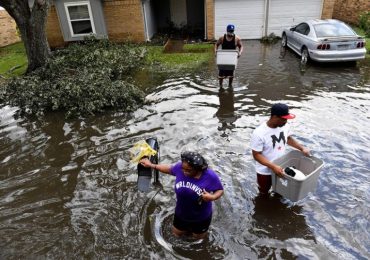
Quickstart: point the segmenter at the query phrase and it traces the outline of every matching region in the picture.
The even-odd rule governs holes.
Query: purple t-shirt
[[[178,217],[184,220],[191,221],[201,221],[206,219],[210,217],[212,213],[212,202],[206,202],[202,200],[199,204],[199,198],[204,188],[208,192],[214,192],[218,190],[224,190],[219,178],[215,172],[209,168],[204,171],[199,179],[188,177],[185,175],[182,169],[182,163],[178,162],[171,167],[171,174],[176,176],[175,185],[175,190],[177,199],[175,213]]]

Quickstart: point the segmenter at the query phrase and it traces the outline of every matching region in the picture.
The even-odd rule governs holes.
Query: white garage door
[[[313,19],[320,19],[321,17],[323,0],[270,0],[269,9],[268,25],[268,29],[267,36],[271,33],[280,36],[283,29],[297,24],[306,20]]]
[[[238,0],[215,0],[215,39],[221,36],[225,33],[227,24],[234,24],[236,27],[236,33],[243,39],[257,39],[274,32],[277,36],[280,36],[283,29],[309,19],[316,19],[321,17],[323,0]],[[268,4],[268,19],[266,19],[267,8],[265,8],[265,4]],[[264,27],[266,21],[268,29],[266,31]]]
[[[217,39],[224,34],[225,34],[227,25],[230,24],[234,24],[236,28],[235,29],[235,33],[243,39],[257,39],[262,37],[264,32],[263,26],[264,24],[264,0],[215,0],[215,38]]]

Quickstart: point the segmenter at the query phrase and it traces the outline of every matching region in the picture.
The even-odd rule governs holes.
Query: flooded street
[[[214,63],[195,73],[186,72],[149,74],[140,72],[135,82],[148,93],[146,105],[130,115],[114,112],[108,112],[86,119],[64,120],[63,114],[50,114],[42,121],[17,116],[15,107],[0,106],[0,259],[48,258],[55,259],[269,259],[370,259],[370,152],[370,62],[363,62],[355,66],[336,64],[327,65],[311,64],[301,67],[299,58],[292,51],[280,49],[280,45],[262,45],[257,41],[246,41],[243,55],[239,61],[233,89],[219,90],[216,69]],[[216,202],[209,237],[203,241],[182,240],[172,237],[171,228],[175,204],[174,177],[160,175],[161,185],[153,186],[150,192],[142,193],[137,190],[137,172],[130,165],[127,151],[137,141],[152,136],[157,137],[160,147],[161,163],[174,163],[180,159],[180,151],[197,150],[207,158],[211,167],[218,173],[225,188],[225,195]],[[314,155],[324,161],[316,192],[295,204],[277,197],[265,200],[258,197],[254,164],[250,149],[250,136],[255,127],[268,119],[270,105],[278,101],[285,102],[297,116],[291,123],[295,137],[313,151]]]

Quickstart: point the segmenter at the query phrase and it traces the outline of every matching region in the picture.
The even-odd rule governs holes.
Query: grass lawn
[[[365,37],[366,43],[366,49],[367,51],[366,58],[370,58],[370,39],[369,37]],[[357,27],[354,27],[356,28],[352,28],[356,31],[356,33],[362,36],[365,36],[365,32],[361,29]]]
[[[163,53],[164,46],[146,46],[148,53],[146,59],[148,66],[157,65],[161,68],[171,70],[191,68],[196,68],[208,62],[212,58],[213,52],[213,44],[204,43],[202,44],[184,44],[184,52],[180,53]],[[1,48],[0,49],[0,75],[6,78],[10,78],[10,77],[24,74],[27,68],[27,59],[23,43],[22,42]]]
[[[164,46],[147,46],[148,53],[147,58],[147,64],[152,65],[158,65],[161,67],[169,69],[190,68],[195,68],[208,62],[211,58],[213,54],[213,50],[214,46],[213,44],[203,43],[205,44],[184,44],[184,52],[178,53],[163,53]]]
[[[24,46],[22,42],[20,42],[4,47],[0,48],[0,75],[1,75],[7,78],[19,75],[24,74],[27,68],[27,57],[26,55]]]

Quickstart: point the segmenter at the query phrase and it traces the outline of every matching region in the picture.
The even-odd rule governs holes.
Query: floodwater
[[[370,107],[370,66],[367,61],[354,66],[333,64],[329,65],[309,64],[303,68],[294,52],[281,50],[279,44],[263,46],[257,41],[245,41],[245,52],[239,62],[233,90],[219,90],[214,63],[197,72],[163,73],[154,74],[140,73],[135,81],[148,93],[146,105],[130,115],[114,112],[107,112],[91,118],[65,121],[61,114],[48,115],[43,121],[17,117],[17,107],[0,106],[0,259],[11,259],[214,259],[370,259],[370,235],[370,155],[369,151]],[[208,237],[204,240],[176,239],[170,234],[175,203],[173,188],[174,180],[171,176],[160,176],[161,185],[154,185],[149,193],[138,192],[136,171],[129,163],[128,149],[137,141],[154,135],[159,140],[161,163],[173,163],[179,160],[180,152],[187,149],[197,150],[209,160],[211,166],[220,176],[225,189],[225,195],[215,203],[213,219]],[[257,196],[256,178],[249,143],[252,130],[268,118],[268,108],[276,101],[287,102],[297,116],[291,123],[295,136],[325,162],[320,175],[316,192],[296,203],[277,197],[262,199]]]

